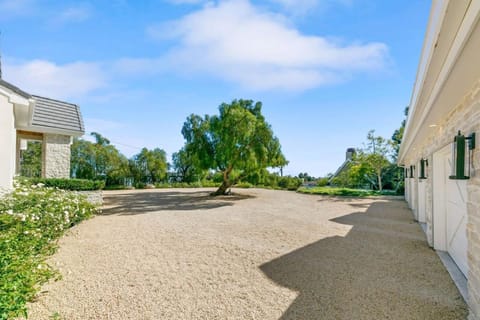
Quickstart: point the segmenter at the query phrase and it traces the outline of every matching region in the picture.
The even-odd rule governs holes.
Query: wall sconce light
[[[412,165],[410,167],[410,178],[414,178],[414,171],[415,167],[416,166]]]
[[[470,175],[470,165],[471,153],[475,146],[475,132],[466,137],[460,133],[462,131],[458,131],[458,133],[455,137],[452,146],[452,173],[449,178],[459,180],[464,180],[469,179]],[[465,173],[465,165],[467,168],[467,176]],[[466,148],[466,139],[468,142],[468,148]]]
[[[420,174],[419,179],[427,179],[426,172],[426,170],[428,166],[428,160],[422,158],[420,161]]]
[[[404,170],[404,177],[405,179],[408,178],[408,168],[405,167]]]

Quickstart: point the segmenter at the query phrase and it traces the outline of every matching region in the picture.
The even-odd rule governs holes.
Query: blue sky
[[[302,171],[318,177],[335,171],[344,159],[347,147],[361,147],[369,130],[375,129],[376,133],[389,138],[402,120],[404,107],[409,104],[430,7],[430,1],[336,0],[218,0],[70,1],[0,0],[1,47],[4,79],[31,93],[76,103],[81,106],[87,132],[96,131],[106,136],[127,156],[135,154],[143,147],[161,147],[170,155],[183,145],[181,127],[188,114],[214,114],[220,103],[240,98],[262,101],[264,114],[281,142],[283,151],[290,163],[284,172],[295,175]]]

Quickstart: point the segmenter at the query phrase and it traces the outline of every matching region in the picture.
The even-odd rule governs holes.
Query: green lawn
[[[326,187],[300,187],[297,192],[308,194],[324,195],[337,196],[346,196],[361,197],[372,196],[393,195],[399,195],[395,191],[391,190],[385,190],[381,191],[375,190],[357,189],[334,187],[330,187],[324,186]]]

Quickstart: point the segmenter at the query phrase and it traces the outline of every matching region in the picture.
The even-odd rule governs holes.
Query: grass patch
[[[41,184],[37,185],[28,185],[28,181],[16,186],[14,191],[0,199],[0,320],[9,319],[22,316],[27,317],[26,303],[34,299],[42,284],[52,278],[59,277],[59,273],[46,263],[46,259],[56,251],[58,238],[62,236],[66,229],[95,214],[98,210],[82,196],[68,191],[45,187]]]
[[[364,197],[370,196],[399,195],[395,191],[391,190],[381,190],[383,191],[373,190],[357,189],[334,187],[329,187],[325,186],[323,187],[300,187],[297,192],[308,194],[324,195],[337,196]]]

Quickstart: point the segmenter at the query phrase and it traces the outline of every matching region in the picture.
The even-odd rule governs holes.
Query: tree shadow
[[[429,248],[419,226],[413,220],[403,201],[376,201],[364,212],[356,212],[330,220],[353,227],[347,235],[325,238],[282,256],[260,266],[261,270],[277,284],[298,292],[298,296],[279,319],[447,319],[466,319],[468,312],[464,301],[434,251]]]
[[[145,191],[143,190],[138,192],[132,191],[124,193],[116,193],[104,195],[104,205],[102,211],[102,215],[112,215],[116,214],[125,215],[131,215],[170,210],[206,210],[229,206],[233,206],[235,202],[255,197],[250,195],[240,194],[234,194],[226,196],[218,196],[214,197],[210,195],[210,191],[171,191],[157,190]]]

